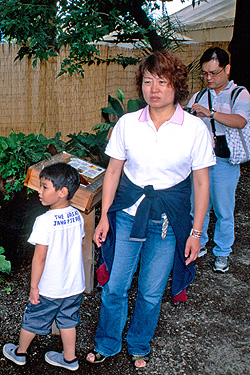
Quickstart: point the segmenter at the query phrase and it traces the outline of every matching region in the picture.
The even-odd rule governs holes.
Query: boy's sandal
[[[139,356],[141,355],[131,355],[131,360],[134,365],[135,368],[138,369],[146,367],[146,366],[150,359],[149,355]],[[141,360],[145,362],[146,363],[142,366],[136,366],[136,361],[141,361]]]
[[[94,350],[93,350],[89,352],[86,357],[86,361],[92,364],[96,364],[104,362],[107,357],[101,354]],[[93,355],[95,359],[94,360],[94,361],[89,360],[88,357],[89,355]]]

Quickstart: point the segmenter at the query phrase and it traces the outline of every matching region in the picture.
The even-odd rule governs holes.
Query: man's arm
[[[36,305],[40,303],[39,298],[39,291],[38,286],[41,276],[43,272],[47,253],[48,246],[44,245],[36,244],[35,246],[35,250],[32,262],[31,279],[30,292],[29,301],[34,305]]]
[[[223,125],[228,127],[241,129],[245,126],[247,122],[243,116],[236,114],[225,114],[221,112],[215,112],[214,115],[214,120],[222,124]],[[192,107],[192,111],[196,111],[197,112],[197,116],[203,118],[205,117],[210,118],[211,113],[210,109],[208,109],[202,106],[198,103],[194,103]]]

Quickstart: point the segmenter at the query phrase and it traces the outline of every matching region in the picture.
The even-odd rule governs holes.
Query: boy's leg
[[[27,331],[22,328],[21,328],[19,340],[19,345],[15,345],[11,343],[4,344],[3,351],[4,356],[10,360],[18,365],[25,365],[26,363],[26,352],[30,344],[34,338],[36,334]]]
[[[19,340],[19,346],[17,350],[18,355],[19,354],[23,353],[27,353],[26,352],[28,348],[35,336],[35,334],[27,331],[22,328],[21,328]]]
[[[70,361],[74,360],[76,358],[75,354],[76,336],[76,328],[74,327],[75,328],[65,329],[60,329],[61,337],[63,345],[63,353],[65,360]]]
[[[60,330],[63,347],[63,354],[55,351],[50,351],[45,354],[45,361],[51,365],[60,367],[65,368],[69,370],[75,371],[79,368],[79,364],[77,359],[75,355],[76,335],[76,326],[80,323],[79,310],[81,305],[82,297],[82,292],[80,294],[65,298],[64,297],[60,303],[60,307],[55,318],[56,318],[56,324]]]

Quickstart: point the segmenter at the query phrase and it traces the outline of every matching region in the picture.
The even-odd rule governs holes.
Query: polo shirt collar
[[[230,80],[226,87],[221,91],[218,93],[223,92],[230,89],[234,84],[234,81],[232,80]],[[215,95],[217,95],[214,89],[209,89],[211,92],[212,93]]]
[[[168,122],[174,123],[180,125],[182,125],[184,120],[184,112],[180,105],[181,104],[177,104],[176,109],[173,115]],[[140,115],[138,120],[142,122],[145,122],[152,121],[150,116],[149,109],[149,105],[147,105],[142,111]]]

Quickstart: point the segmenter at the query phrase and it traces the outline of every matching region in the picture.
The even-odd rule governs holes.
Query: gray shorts
[[[50,333],[52,324],[55,319],[58,329],[67,329],[76,327],[80,323],[79,310],[81,305],[83,292],[79,294],[65,298],[52,299],[47,297],[39,296],[40,302],[38,305],[34,305],[28,302],[26,309],[24,313],[22,324],[22,328],[27,331],[33,333],[40,335],[46,335]]]

